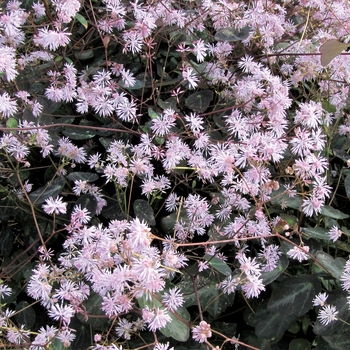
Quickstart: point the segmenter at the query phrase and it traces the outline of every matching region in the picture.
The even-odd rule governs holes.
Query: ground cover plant
[[[350,37],[350,10],[345,0],[266,1],[159,0],[155,1],[91,0],[2,1],[0,16],[0,259],[0,347],[7,349],[267,349],[347,349],[350,345],[350,287],[349,236],[350,161],[349,76],[350,59],[346,51]]]

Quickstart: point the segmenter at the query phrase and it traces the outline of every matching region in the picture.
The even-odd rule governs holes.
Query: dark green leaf
[[[217,257],[206,254],[205,255],[204,257],[207,262],[209,262],[209,265],[215,269],[217,271],[226,276],[232,275],[231,274],[231,268],[223,261]]]
[[[160,329],[160,332],[164,334],[165,336],[170,337],[178,341],[185,342],[189,337],[190,333],[190,329],[187,323],[190,321],[191,317],[186,308],[182,307],[177,309],[174,313],[169,312],[169,316],[171,317],[171,321],[166,324],[166,326]],[[138,299],[141,308],[145,308],[147,305],[151,310],[154,306],[158,308],[162,307],[162,303],[155,297],[150,298],[152,299],[147,299],[145,295]]]
[[[133,209],[135,214],[137,218],[142,221],[143,220],[147,222],[150,226],[154,226],[156,223],[153,208],[149,205],[147,201],[142,199],[138,199],[134,201],[133,205]]]
[[[213,98],[213,92],[210,90],[201,90],[190,95],[186,100],[186,106],[194,111],[198,113],[202,113],[206,111],[210,104]]]
[[[70,350],[72,349],[71,346],[69,347],[68,348],[63,345],[62,340],[61,342],[58,338],[54,338],[51,343],[52,350]]]
[[[35,312],[33,308],[28,302],[24,301],[20,301],[17,305],[16,308],[16,312],[18,312],[15,316],[15,318],[18,324],[26,326],[25,327],[25,329],[31,329],[34,325],[36,321],[36,316]]]
[[[234,27],[231,27],[218,30],[216,34],[215,35],[215,39],[219,41],[232,41],[232,42],[244,40],[248,38],[250,33],[251,27],[249,26],[245,26],[244,28],[238,29]]]
[[[208,281],[206,285],[202,286],[197,286],[197,293],[200,303],[202,306],[202,310],[207,312],[214,318],[219,316],[225,311],[227,307],[231,306],[234,300],[235,293],[229,294],[225,294],[216,287],[216,282],[212,282]],[[198,305],[197,300],[196,294],[193,288],[192,283],[185,282],[178,286],[186,288],[181,288],[185,296],[184,302],[184,306],[187,307],[194,305]]]
[[[145,84],[144,85],[144,81],[138,80],[136,78],[134,85],[132,86],[126,86],[121,80],[119,83],[120,86],[126,89],[130,90],[134,90],[141,89],[143,88]]]
[[[344,268],[346,261],[342,258],[334,258],[325,252],[323,251],[318,251],[315,255],[315,256],[317,260],[321,265],[321,269],[323,267],[336,279],[340,280],[341,275],[343,274]]]
[[[283,207],[291,208],[299,210],[301,210],[302,203],[303,201],[301,196],[297,195],[291,198],[289,196],[285,191],[283,185],[280,185],[280,188],[277,190],[272,192],[271,195],[271,203],[275,205],[279,205]]]
[[[335,113],[336,111],[336,107],[327,100],[326,100],[322,102],[322,108],[326,111],[330,113]]]
[[[59,177],[55,179],[50,183],[49,183],[45,186],[43,186],[34,191],[29,194],[29,197],[33,204],[40,204],[44,203],[46,199],[52,196],[53,198],[57,197],[64,187],[65,183],[65,181],[64,177]]]
[[[18,281],[22,280],[23,276],[23,267],[27,264],[29,260],[28,255],[27,253],[24,253],[23,249],[16,249],[18,250],[14,250],[13,254],[10,256],[4,259],[2,263],[2,272],[4,275],[8,275],[12,277],[14,280]]]
[[[329,241],[330,239],[329,232],[330,231],[322,227],[316,227],[314,228],[302,228],[302,232],[303,236],[305,236],[309,238],[311,237],[312,238],[324,240]]]
[[[90,182],[96,181],[99,177],[96,173],[86,172],[73,172],[68,175],[67,178],[72,181],[78,181],[78,180]]]
[[[347,332],[342,334],[338,335],[337,339],[333,342],[335,349],[344,350],[350,350],[350,331],[348,330]]]
[[[123,205],[123,200],[119,198],[118,197],[119,196],[115,195],[114,194],[112,198],[106,198],[107,204],[102,210],[102,215],[107,218],[113,220],[124,220],[127,218],[126,214],[122,211]]]
[[[288,350],[309,350],[311,349],[311,345],[310,342],[305,339],[299,338],[297,339],[293,339],[290,343]]]
[[[81,14],[77,13],[75,16],[75,17],[85,28],[86,30],[88,26],[88,23],[86,19]]]
[[[279,282],[273,291],[270,299],[268,303],[268,309],[272,311],[282,310],[285,315],[293,314],[299,317],[305,314],[313,306],[312,301],[315,295],[320,292],[320,283],[316,276],[310,275],[303,275],[283,280],[283,282]]]
[[[189,221],[186,214],[184,210],[182,210],[179,216],[177,212],[174,212],[164,217],[162,217],[160,221],[161,227],[163,231],[166,235],[173,235],[174,233],[174,228],[177,221],[181,219],[183,221],[188,224],[190,222]]]
[[[84,300],[84,306],[86,309],[88,315],[88,319],[86,320],[83,314],[78,315],[79,320],[83,323],[86,323],[90,325],[95,329],[99,329],[103,328],[106,324],[108,320],[108,318],[105,313],[101,308],[102,298],[98,293],[92,292],[89,297],[85,302]]]
[[[92,129],[88,129],[76,128],[72,127],[66,127],[62,132],[63,134],[73,140],[81,140],[90,139],[96,135],[96,131]]]
[[[152,110],[154,109],[149,108],[148,110],[148,114],[151,119],[155,119],[159,116],[158,115],[157,113]]]
[[[347,175],[344,181],[344,184],[347,197],[350,198],[350,175]]]
[[[341,212],[341,211],[330,206],[326,205],[322,208],[321,214],[335,219],[345,219],[349,218],[349,215]]]
[[[282,255],[279,260],[277,266],[274,270],[268,272],[264,272],[261,274],[261,278],[263,281],[264,285],[267,285],[271,283],[275,280],[285,271],[288,266],[289,262],[289,259],[284,255]]]
[[[177,309],[174,313],[169,312],[170,318],[171,316],[171,321],[166,324],[166,326],[160,329],[161,333],[167,337],[171,337],[176,340],[182,342],[187,341],[190,335],[190,329],[187,323],[190,321],[191,317],[189,313],[186,308],[182,307]]]
[[[350,319],[350,311],[348,306],[347,299],[348,294],[344,291],[338,288],[339,289],[335,289],[328,293],[329,295],[327,299],[327,304],[335,306],[338,312],[338,317],[342,320],[349,323]],[[320,320],[318,318],[315,323],[313,328],[313,332],[318,335],[323,335],[321,336],[337,333],[341,333],[349,329],[348,325],[343,322],[339,321],[334,321],[326,325],[321,324]]]
[[[254,316],[255,322],[255,334],[259,337],[264,339],[268,339],[275,340],[280,338],[298,318],[295,314],[284,314],[283,309],[275,310],[270,310],[262,307],[256,311],[256,315]]]
[[[76,207],[77,206],[80,205],[82,209],[86,208],[92,216],[95,215],[97,207],[97,200],[95,196],[91,194],[86,194],[82,196],[75,202]]]
[[[100,143],[106,148],[104,149],[108,149],[113,140],[112,138],[102,137],[100,138],[99,139]]]
[[[18,128],[18,121],[14,118],[9,118],[6,122],[6,128]]]
[[[94,57],[94,51],[92,50],[84,50],[86,51],[82,51],[74,53],[74,57],[80,60],[86,60],[91,58]]]
[[[0,256],[3,257],[7,257],[11,254],[15,237],[13,232],[10,227],[6,226],[1,232],[0,235]]]

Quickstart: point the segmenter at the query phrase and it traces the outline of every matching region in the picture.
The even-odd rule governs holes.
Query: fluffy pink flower
[[[165,327],[166,324],[171,321],[171,318],[166,310],[158,308],[157,308],[155,312],[155,315],[151,322],[149,323],[148,327],[150,331],[154,332],[159,329]]]
[[[62,46],[66,46],[70,41],[69,36],[71,33],[66,32],[62,31],[58,31],[50,30],[46,27],[47,28],[42,28],[38,30],[38,35],[34,38],[34,42],[38,45],[40,45],[52,51],[55,51],[58,47]]]
[[[45,212],[45,213],[50,214],[54,214],[52,213],[58,214],[63,213],[61,214],[65,214],[66,212],[67,203],[63,203],[61,197],[56,197],[56,199],[53,199],[53,197],[50,197],[44,201],[47,203],[42,206]]]
[[[199,325],[193,328],[195,329],[192,330],[193,334],[193,339],[201,343],[203,343],[209,338],[212,336],[211,328],[209,324],[207,322],[203,321],[201,321]]]
[[[0,113],[5,117],[10,117],[14,115],[17,111],[17,106],[15,101],[11,99],[10,95],[6,92],[5,92],[1,95],[0,96]]]

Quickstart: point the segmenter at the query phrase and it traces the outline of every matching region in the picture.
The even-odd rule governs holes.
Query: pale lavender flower
[[[193,47],[192,51],[196,56],[198,62],[203,62],[206,55],[207,46],[205,42],[201,39],[200,39],[193,43]]]
[[[193,68],[189,66],[187,66],[183,68],[182,77],[183,75],[184,80],[188,82],[189,86],[190,90],[191,89],[197,88],[199,79]]]
[[[48,311],[48,315],[55,320],[59,320],[63,322],[64,326],[69,324],[71,319],[74,315],[75,313],[73,307],[68,305],[58,304],[57,303],[52,305],[51,309]]]
[[[116,332],[119,337],[123,337],[124,339],[129,340],[131,339],[131,333],[133,333],[133,324],[126,319],[124,318],[118,322],[118,326],[115,328]]]
[[[163,344],[159,343],[156,344],[153,350],[174,350],[174,349],[172,346],[170,349],[169,345],[169,341],[167,344]]]
[[[240,264],[240,270],[247,275],[261,276],[261,269],[260,265],[256,260],[256,258],[247,257],[245,256],[247,255],[243,254],[238,257],[238,260]]]
[[[75,222],[75,221],[83,224],[87,224],[91,219],[91,217],[89,211],[85,208],[82,209],[80,203],[79,205],[74,207],[71,217],[71,220]]]
[[[58,331],[57,338],[58,339],[62,342],[63,346],[66,348],[70,347],[71,343],[75,338],[76,337],[75,334],[72,333],[73,330],[68,328],[69,327],[64,327],[63,329]]]
[[[162,298],[163,302],[170,311],[174,311],[178,308],[182,306],[184,302],[183,296],[180,290],[176,287],[169,289],[169,291],[164,294]]]
[[[193,328],[192,332],[193,334],[193,339],[198,342],[200,343],[204,343],[206,340],[212,336],[211,327],[206,321],[201,321],[200,324]]]
[[[62,46],[66,46],[70,41],[69,37],[70,33],[63,31],[58,31],[50,30],[46,27],[47,28],[42,28],[38,29],[38,34],[35,36],[34,41],[36,45],[40,45],[52,51],[55,51],[58,47]]]
[[[318,293],[313,300],[313,305],[316,306],[320,306],[322,307],[326,305],[326,301],[328,297],[328,294],[326,293]]]
[[[322,208],[324,205],[324,200],[318,198],[314,196],[312,196],[308,198],[303,200],[302,207],[302,209],[306,216],[310,217],[317,214],[321,213],[322,209]]]
[[[114,111],[114,108],[112,103],[107,96],[105,96],[101,95],[97,97],[94,102],[93,105],[94,110],[102,117],[106,117],[111,116]]]
[[[125,41],[123,52],[124,53],[130,51],[134,54],[140,52],[142,47],[142,39],[137,31],[131,30],[123,32],[123,38]]]
[[[10,296],[12,292],[12,289],[9,287],[3,284],[1,284],[0,287],[0,298],[3,298],[5,296]]]
[[[160,136],[164,136],[164,135],[169,133],[171,128],[175,126],[176,120],[176,115],[174,110],[170,109],[166,110],[165,109],[163,114],[157,116],[156,118],[152,120],[152,124],[151,128],[155,135]]]
[[[9,342],[12,343],[17,344],[21,344],[28,339],[26,333],[29,333],[23,329],[25,327],[22,324],[20,328],[16,328],[14,327],[8,330],[7,331],[6,337]]]
[[[338,227],[334,225],[329,231],[329,235],[331,240],[334,242],[338,240],[341,236],[343,232],[344,231],[341,231]]]
[[[155,311],[155,313],[153,318],[149,323],[148,327],[150,331],[154,332],[159,329],[165,327],[167,323],[171,321],[171,318],[166,310],[164,309],[157,308]]]
[[[62,197],[57,197],[54,200],[52,196],[45,200],[46,204],[43,204],[42,206],[46,214],[51,214],[55,213],[56,215],[61,213],[64,214],[66,213],[67,203],[62,202]]]
[[[129,243],[134,250],[136,252],[140,252],[144,249],[150,246],[150,244],[152,240],[152,236],[153,236],[150,229],[147,224],[143,221],[142,222],[137,218],[135,218],[130,224],[129,229],[129,233],[127,236]]]
[[[50,341],[54,338],[57,332],[57,329],[53,326],[46,326],[46,328],[42,327],[39,329],[39,333],[35,338],[32,343],[32,345],[29,349],[36,349],[37,346],[39,348],[37,349],[42,349],[44,345],[45,346],[48,345]]]
[[[258,257],[262,259],[264,263],[263,271],[267,272],[272,270],[276,268],[279,260],[282,254],[278,246],[271,244],[273,245],[268,245],[264,247],[260,253],[258,253]]]
[[[229,295],[230,294],[236,291],[237,288],[240,283],[241,279],[238,277],[234,277],[230,275],[226,278],[220,283],[218,284],[218,288],[224,289],[223,290],[223,292]]]
[[[7,81],[11,81],[14,80],[18,73],[16,69],[16,52],[14,48],[0,45],[0,73],[5,72]]]
[[[301,248],[297,246],[295,246],[287,252],[287,255],[292,258],[297,260],[300,262],[304,261],[302,260],[307,260],[309,257],[307,253],[309,252],[309,246],[302,246]]]
[[[10,95],[6,92],[5,92],[1,95],[0,96],[0,113],[2,113],[4,117],[10,117],[14,115],[17,111],[17,106],[15,101],[11,99]]]
[[[124,121],[129,122],[134,122],[137,120],[136,111],[136,103],[133,101],[129,101],[128,99],[124,99],[119,103],[118,104],[116,109],[117,115],[118,117]]]
[[[257,276],[252,275],[248,275],[247,278],[242,286],[242,289],[244,293],[247,298],[257,297],[259,296],[261,292],[265,290],[265,287],[262,280]]]
[[[124,67],[121,71],[121,75],[123,82],[124,86],[127,87],[131,87],[135,85],[136,81],[136,80],[133,75],[130,71],[131,70],[125,70]]]
[[[209,268],[209,265],[207,261],[199,261],[198,264],[198,268],[199,272],[201,272]]]
[[[314,128],[318,127],[321,123],[322,122],[321,117],[322,119],[323,111],[322,106],[320,102],[317,103],[313,101],[308,102],[299,104],[299,109],[298,109],[295,115],[295,122],[309,128]]]
[[[78,0],[51,0],[54,5],[56,9],[58,18],[60,22],[64,23],[68,23],[70,22],[72,18],[74,18],[76,14],[79,10],[82,3]]]
[[[349,292],[350,290],[350,260],[348,260],[345,265],[343,274],[342,275],[340,279],[342,282],[342,287],[344,290]]]
[[[45,10],[45,6],[42,3],[38,2],[32,4],[32,8],[34,12],[36,18],[39,18],[45,15],[46,14]]]
[[[327,325],[333,321],[339,320],[338,319],[337,314],[339,313],[336,308],[336,306],[330,305],[324,305],[320,310],[317,317],[322,325]]]
[[[202,117],[199,116],[194,113],[190,113],[190,115],[185,115],[185,117],[184,117],[187,123],[186,125],[190,127],[191,131],[196,135],[200,135],[199,134],[204,128],[204,126],[202,125],[204,121]]]

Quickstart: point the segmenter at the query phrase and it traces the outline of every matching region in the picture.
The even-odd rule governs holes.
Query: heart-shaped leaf
[[[334,58],[342,53],[346,48],[350,46],[349,44],[343,43],[335,39],[330,39],[332,40],[329,40],[323,44],[321,46],[319,50],[321,54],[321,65],[324,67],[328,65]]]

